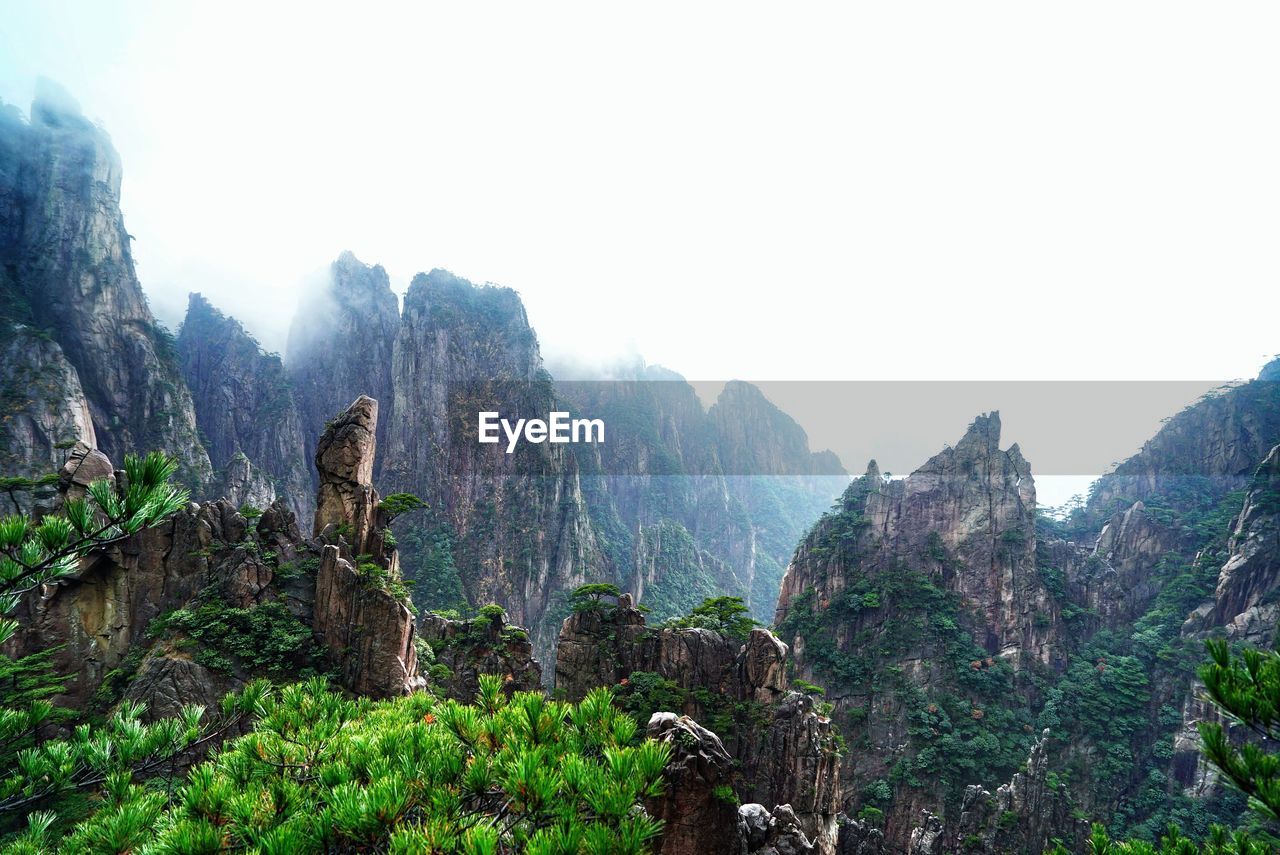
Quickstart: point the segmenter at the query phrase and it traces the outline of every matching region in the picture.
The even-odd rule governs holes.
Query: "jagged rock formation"
[[[960,827],[949,846],[934,850],[938,853],[956,851],[1008,852],[1044,852],[1054,836],[1073,842],[1085,841],[1089,831],[1088,823],[1071,817],[1070,804],[1064,792],[1052,785],[1048,776],[1048,730],[1032,748],[1025,767],[992,793],[977,785],[966,787],[960,806]]]
[[[1059,654],[1052,647],[1057,619],[1054,606],[1035,570],[1035,490],[1030,468],[1015,444],[1006,451],[999,450],[1000,422],[998,412],[977,418],[957,445],[937,455],[903,481],[884,482],[873,460],[866,474],[847,489],[843,513],[824,521],[801,545],[783,583],[776,620],[783,623],[793,602],[808,590],[825,602],[841,594],[850,575],[875,576],[902,560],[918,562],[917,567],[981,611],[977,640],[991,654],[1007,658],[1016,669],[1034,661],[1050,665]],[[834,536],[839,548],[834,554],[827,542]],[[853,526],[852,539],[838,526]]]
[[[113,458],[121,459],[126,452],[162,448],[180,458],[183,480],[197,489],[211,482],[210,462],[198,436],[193,404],[179,371],[171,336],[155,321],[139,286],[119,206],[121,163],[106,134],[83,116],[73,101],[53,84],[42,85],[26,123],[10,108],[0,106],[0,261],[3,313],[7,319],[47,332],[76,371],[81,391],[66,378],[66,368],[55,369],[65,377],[52,397],[76,403],[82,394],[91,414],[97,445]],[[58,441],[90,438],[83,430],[78,436],[59,437]]]
[[[430,670],[430,682],[433,690],[463,702],[472,702],[479,691],[479,675],[492,673],[504,678],[504,692],[537,691],[542,688],[542,672],[540,663],[534,658],[532,645],[524,628],[507,624],[504,613],[483,615],[471,620],[457,620],[426,612],[418,620],[418,635],[431,652],[434,665]]]
[[[54,668],[72,676],[62,701],[75,709],[101,708],[122,697],[146,701],[154,716],[186,703],[215,704],[222,694],[272,665],[256,647],[263,626],[292,624],[299,640],[279,676],[297,677],[297,668],[322,665],[335,671],[348,690],[378,698],[401,694],[423,685],[417,671],[414,619],[394,588],[396,556],[375,531],[358,543],[373,553],[354,552],[349,536],[359,518],[378,521],[377,496],[370,486],[364,505],[339,503],[342,515],[315,540],[304,539],[290,510],[279,500],[254,520],[225,499],[186,507],[168,520],[86,558],[76,576],[25,597],[16,614],[21,628],[4,652],[12,657],[54,648]],[[81,443],[73,449],[58,481],[64,494],[74,496],[95,479],[114,477],[109,459]],[[345,461],[347,474],[370,471],[373,443],[357,431],[334,428],[322,442],[326,461]],[[348,427],[376,414],[375,403],[361,398],[341,424]],[[166,625],[169,614],[199,613],[199,620]],[[337,492],[321,496],[331,510]],[[328,469],[323,480],[332,485],[334,470]],[[201,634],[207,627],[220,627],[213,636]]]
[[[549,375],[543,370],[537,342],[518,296],[508,288],[478,287],[438,270],[414,278],[404,301],[404,313],[393,356],[394,407],[384,479],[397,490],[416,493],[433,509],[430,524],[447,531],[468,601],[501,605],[517,624],[528,627],[540,656],[549,653],[560,618],[554,612],[566,591],[599,577],[600,559],[579,481],[576,459],[562,445],[525,443],[510,455],[502,445],[481,445],[477,440],[477,412],[499,411],[505,419],[544,418],[557,407]]]
[[[717,736],[689,717],[667,712],[653,714],[647,726],[647,736],[671,746],[672,756],[664,772],[664,795],[647,800],[646,808],[651,816],[664,821],[663,833],[656,851],[659,855],[691,855],[732,851],[738,840],[737,811],[733,802],[724,796],[725,787],[730,789],[735,774],[732,760]]]
[[[378,414],[378,402],[362,395],[332,421],[317,444],[316,465],[320,481],[314,525],[315,537],[325,541],[316,578],[316,602],[313,628],[321,642],[341,664],[343,679],[357,693],[380,697],[404,693],[419,685],[414,618],[402,598],[374,580],[381,575],[390,583],[399,579],[397,550],[387,544],[388,515],[380,508],[378,492],[372,487]]]
[[[741,852],[763,855],[800,855],[818,852],[816,845],[807,838],[796,815],[789,805],[780,805],[769,811],[759,804],[746,804],[739,807],[739,835],[742,843]]]
[[[824,517],[798,547],[782,586],[776,624],[783,639],[793,644],[797,675],[826,685],[849,744],[861,747],[847,753],[841,773],[846,813],[871,805],[884,812],[886,846],[905,849],[921,810],[934,810],[958,782],[942,770],[966,751],[964,742],[933,748],[934,739],[952,739],[952,716],[969,719],[958,728],[980,739],[988,707],[1010,704],[1019,692],[1029,705],[1034,691],[1017,675],[1059,669],[1065,656],[1059,607],[1036,568],[1035,489],[1030,468],[1016,446],[1000,450],[1000,420],[995,413],[977,418],[961,440],[901,481],[885,481],[875,464],[848,488],[836,510]],[[887,780],[895,766],[912,769],[918,762],[925,765],[912,788],[899,787],[889,807]],[[995,775],[1015,764],[986,751],[971,761]],[[883,789],[878,805],[868,800],[866,788]]]
[[[1048,544],[1044,565],[1062,568],[1073,602],[1087,609],[1088,617],[1075,636],[1076,642],[1103,628],[1114,630],[1129,625],[1146,611],[1159,592],[1160,582],[1154,570],[1166,557],[1187,548],[1188,540],[1186,534],[1161,523],[1149,513],[1141,500],[1105,521],[1092,549],[1057,542]]]
[[[277,498],[274,480],[266,473],[259,469],[242,453],[236,453],[222,469],[222,476],[218,483],[217,494],[226,499],[235,507],[249,506],[258,510],[273,504]],[[291,503],[291,510],[295,506]]]
[[[389,408],[394,397],[391,375],[392,349],[399,325],[398,301],[390,286],[386,271],[380,266],[368,267],[347,251],[331,265],[329,278],[317,289],[304,296],[291,326],[285,358],[300,411],[306,460],[314,456],[314,438],[320,436],[328,422],[358,395],[368,395]],[[390,424],[386,412],[377,439],[384,449]]]
[[[579,699],[596,685],[622,686],[624,698],[640,674],[657,675],[680,695],[681,709],[660,711],[686,714],[702,722],[720,722],[718,735],[743,771],[736,786],[742,799],[762,804],[792,805],[807,835],[824,854],[834,851],[838,784],[837,749],[831,720],[817,712],[813,698],[789,689],[786,646],[765,629],[753,629],[745,643],[707,629],[650,628],[625,594],[616,607],[577,612],[565,620],[557,647],[555,686],[567,699]]]
[[[239,322],[220,313],[201,294],[191,294],[187,314],[176,342],[184,377],[193,397],[197,421],[213,466],[220,472],[220,484],[226,497],[264,507],[279,494],[299,519],[308,519],[314,511],[312,479],[305,455],[301,423],[283,363],[277,355],[265,353]]]
[[[1280,445],[1273,447],[1254,475],[1228,546],[1229,558],[1220,570],[1212,609],[1198,622],[1193,616],[1193,624],[1223,627],[1228,638],[1262,648],[1270,648],[1274,644],[1280,608],[1274,595],[1280,587]]]
[[[379,496],[372,483],[376,445],[376,428],[378,420],[378,402],[363,394],[329,423],[317,446],[315,460],[319,481],[313,533],[318,537],[331,527],[340,530],[358,554],[382,555],[384,532],[388,522],[378,506]]]

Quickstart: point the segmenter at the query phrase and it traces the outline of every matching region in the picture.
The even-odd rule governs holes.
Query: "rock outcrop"
[[[278,493],[299,519],[308,519],[314,511],[314,488],[306,456],[302,426],[287,373],[278,355],[266,354],[238,321],[219,312],[201,294],[192,294],[177,344],[184,377],[193,397],[197,421],[222,489],[227,497],[265,507]],[[265,494],[264,485],[272,490],[270,497]]]
[[[1035,490],[1031,469],[1016,445],[1001,451],[999,417],[995,413],[977,418],[962,439],[903,480],[885,480],[874,463],[799,545],[783,582],[776,622],[780,636],[792,645],[797,676],[825,685],[848,744],[861,746],[845,755],[841,776],[845,811],[851,814],[867,805],[884,812],[885,841],[890,850],[924,845],[909,839],[921,810],[939,811],[947,787],[948,748],[932,746],[955,729],[950,716],[969,719],[964,729],[982,732],[987,705],[1031,704],[1033,689],[1017,675],[1060,670],[1066,655],[1058,604],[1036,567]],[[921,751],[930,768],[888,803],[890,771],[898,764],[911,769]],[[989,755],[977,759],[993,775],[1013,772]],[[883,801],[868,801],[866,788],[874,786]],[[952,815],[944,831],[950,832],[958,818]]]
[[[1099,480],[1089,499],[1088,508],[1094,515],[1106,515],[1157,494],[1169,491],[1188,479],[1206,479],[1218,496],[1246,485],[1258,464],[1280,439],[1280,383],[1265,372],[1259,379],[1213,393],[1174,416],[1135,454]]]
[[[406,694],[421,685],[417,670],[414,619],[406,604],[390,591],[377,587],[359,573],[352,562],[342,557],[338,545],[327,545],[323,547],[316,579],[314,631],[338,666],[343,683],[356,693],[377,698]]]
[[[397,594],[391,587],[400,577],[397,550],[388,545],[386,532],[389,521],[372,484],[378,415],[378,401],[362,395],[332,421],[317,444],[316,463],[319,479],[314,528],[316,537],[325,542],[317,571],[314,628],[317,637],[340,666],[344,681],[356,692],[378,698],[403,694],[422,684],[417,665],[414,619],[405,601],[407,594]]]
[[[181,460],[181,479],[197,490],[210,483],[213,471],[198,434],[192,399],[182,380],[171,336],[155,321],[139,285],[120,209],[121,163],[105,132],[89,121],[65,92],[46,82],[41,84],[28,122],[0,104],[0,283],[4,317],[48,334],[77,375],[81,391],[64,379],[51,397],[72,403],[65,418],[78,419],[80,391],[91,414],[96,445],[118,461],[128,452],[163,449]],[[59,441],[91,438],[82,428],[76,436],[59,436]]]
[[[680,708],[659,711],[684,714],[704,723],[716,722],[719,739],[742,769],[736,788],[742,800],[769,805],[790,804],[809,839],[825,854],[834,851],[838,805],[838,750],[832,721],[817,710],[813,697],[790,689],[787,673],[787,647],[767,630],[756,628],[743,642],[708,629],[646,627],[643,614],[632,607],[630,595],[623,595],[617,606],[577,612],[564,621],[557,649],[555,686],[569,700],[577,700],[597,685],[613,685],[627,699],[640,675],[657,675],[679,698]]]
[[[1016,444],[1005,451],[999,449],[1000,423],[998,412],[977,418],[957,445],[937,455],[902,481],[884,481],[873,460],[865,475],[846,490],[842,513],[825,520],[801,544],[783,582],[775,622],[784,622],[793,601],[806,591],[814,591],[820,600],[829,600],[842,592],[850,574],[877,575],[899,562],[909,561],[979,610],[982,624],[975,628],[975,640],[991,654],[1008,659],[1016,669],[1035,661],[1049,666],[1060,655],[1053,647],[1059,617],[1035,569],[1035,489],[1030,467]],[[835,540],[836,552],[822,544]]]
[[[379,496],[373,485],[373,473],[376,448],[376,430],[378,419],[378,401],[362,395],[329,423],[317,446],[315,460],[319,483],[313,529],[317,537],[331,527],[345,537],[357,554],[382,555],[387,521],[379,506]]]
[[[299,667],[332,670],[348,690],[373,697],[397,696],[424,685],[417,671],[415,621],[396,586],[396,555],[375,530],[358,543],[374,553],[359,551],[349,536],[359,518],[380,522],[376,492],[366,483],[367,491],[323,493],[320,503],[355,496],[316,540],[303,538],[292,511],[279,499],[256,516],[227,500],[190,504],[162,523],[85,557],[76,575],[25,597],[16,613],[21,628],[3,652],[14,657],[52,648],[54,669],[70,676],[62,701],[77,709],[99,708],[123,697],[145,701],[154,716],[186,703],[213,704],[225,692],[277,665],[288,672],[273,675],[297,677]],[[333,429],[325,436],[327,484],[339,473],[357,478],[371,469],[373,443],[357,430]],[[103,453],[79,443],[73,448],[57,482],[64,495],[77,496],[94,480],[116,478],[110,461]],[[279,663],[263,660],[264,652],[252,649],[264,629],[294,633],[298,650]],[[371,438],[377,404],[364,398],[354,404],[344,425],[366,424]],[[200,615],[172,624],[174,614]]]
[[[532,646],[526,630],[506,623],[505,614],[498,609],[498,613],[488,612],[470,620],[457,620],[425,612],[418,621],[418,635],[431,650],[434,663],[429,679],[434,691],[463,702],[472,702],[479,691],[479,676],[485,673],[503,677],[505,692],[542,690],[542,672],[540,663],[534,658]]]
[[[659,855],[696,855],[700,853],[730,853],[738,842],[738,813],[731,796],[735,773],[732,759],[717,736],[689,717],[667,712],[653,714],[648,724],[647,737],[671,745],[672,755],[664,771],[664,794],[646,801],[646,810],[664,823],[663,833],[656,851]]]

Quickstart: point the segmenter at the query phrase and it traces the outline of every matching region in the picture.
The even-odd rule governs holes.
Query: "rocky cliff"
[[[198,490],[212,481],[212,467],[198,435],[193,403],[182,379],[172,337],[155,321],[139,285],[120,209],[121,162],[105,132],[85,118],[70,98],[51,84],[43,84],[26,123],[10,108],[0,107],[0,284],[4,290],[1,310],[7,319],[44,332],[61,350],[67,364],[74,367],[81,389],[63,381],[51,397],[72,402],[82,394],[91,414],[97,445],[117,460],[130,450],[165,449],[180,458],[182,479]]]
[[[733,787],[741,801],[769,805],[791,805],[806,835],[823,853],[835,851],[839,748],[830,719],[819,711],[813,696],[790,689],[787,646],[765,629],[753,629],[744,642],[708,629],[647,627],[643,614],[634,608],[629,594],[623,596],[616,607],[605,606],[576,612],[564,621],[557,647],[555,690],[571,700],[580,698],[595,685],[616,686],[622,704],[644,721],[656,712],[687,715],[716,733],[716,742],[735,760],[739,773],[735,779],[720,778],[717,783]]]
[[[685,613],[709,595],[739,595],[760,620],[771,619],[783,570],[797,540],[847,484],[847,475],[831,453],[811,454],[804,430],[764,397],[757,387],[738,381],[728,382],[713,405],[705,411],[692,386],[673,371],[638,364],[612,380],[557,384],[557,390],[580,411],[602,418],[613,432],[608,444],[578,453],[583,469],[582,481],[602,550],[618,583],[660,618]]]
[[[76,709],[102,711],[123,697],[146,701],[151,715],[164,715],[187,703],[216,704],[222,694],[258,675],[292,680],[311,673],[334,672],[349,690],[374,697],[399,695],[424,684],[417,670],[414,620],[396,583],[394,550],[369,537],[359,547],[378,550],[373,554],[358,553],[350,535],[363,511],[354,509],[314,540],[303,537],[290,510],[281,500],[259,513],[243,512],[227,500],[192,504],[162,524],[85,558],[77,575],[24,599],[17,613],[21,628],[4,652],[12,657],[53,648],[56,670],[72,675],[61,702]],[[73,449],[60,480],[62,492],[73,495],[94,479],[115,477],[105,455],[81,445]],[[332,430],[322,442],[332,458],[347,460],[358,471],[371,469],[372,444],[353,441]],[[368,496],[376,519],[376,495]],[[367,412],[367,406],[357,401],[357,412]]]
[[[1016,446],[1000,450],[1000,420],[995,413],[977,418],[962,439],[903,480],[886,481],[873,462],[799,546],[783,581],[777,616],[778,632],[793,645],[797,675],[824,684],[851,749],[842,768],[844,807],[849,814],[865,811],[884,826],[886,844],[905,848],[922,811],[960,797],[966,784],[1010,776],[1030,748],[1031,715],[1010,713],[1008,707],[1034,703],[1036,676],[1061,669],[1065,655],[1059,606],[1036,569],[1035,490],[1030,468]]]
[[[306,440],[305,460],[314,457],[314,442],[329,421],[358,395],[367,395],[383,404],[384,412],[377,439],[385,450],[390,421],[389,412],[394,396],[391,375],[392,349],[399,325],[399,305],[384,268],[362,264],[350,251],[341,253],[319,285],[303,295],[289,333],[285,359],[300,412],[303,436]]]
[[[514,622],[529,628],[540,656],[546,657],[552,648],[565,592],[602,575],[602,565],[579,481],[577,462],[563,445],[523,443],[510,455],[502,445],[478,443],[478,411],[498,411],[505,419],[542,418],[557,407],[550,377],[543,369],[537,343],[518,296],[510,289],[472,284],[439,270],[415,277],[407,293],[392,364],[395,396],[384,480],[395,489],[419,494],[431,508],[431,517],[402,539],[420,543],[440,536],[450,543],[449,558],[471,604],[495,603],[506,609]],[[426,569],[416,564],[409,576],[422,581]]]
[[[35,485],[41,478],[57,471],[69,447],[79,442],[95,448],[96,438],[88,401],[81,387],[78,374],[56,342],[40,331],[15,324],[0,332],[0,470],[7,479],[22,479]],[[23,482],[22,489],[9,490],[6,513],[29,512],[39,500],[51,498],[52,485],[33,492]]]
[[[217,475],[223,497],[252,499],[261,508],[279,495],[299,519],[308,520],[314,511],[312,479],[306,457],[301,420],[293,396],[290,380],[278,355],[265,353],[239,322],[216,310],[201,294],[192,294],[177,343],[183,374],[194,401],[196,418]]]

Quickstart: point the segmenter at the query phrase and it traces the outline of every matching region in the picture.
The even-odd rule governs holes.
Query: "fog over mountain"
[[[1237,313],[1230,336],[1206,326],[1200,301],[1151,299],[1210,287],[1226,310],[1273,290],[1278,262],[1260,250],[1276,223],[1278,119],[1263,104],[1280,69],[1264,27],[1244,13],[1138,4],[1106,9],[1105,28],[1068,9],[930,7],[928,25],[907,8],[817,7],[784,15],[741,9],[683,9],[678,20],[577,3],[560,7],[349,12],[123,3],[4,3],[0,43],[0,99],[26,106],[39,73],[61,81],[108,128],[127,165],[122,195],[142,283],[162,321],[177,323],[193,290],[242,320],[269,350],[281,351],[301,286],[344,248],[384,267],[401,295],[415,274],[434,267],[519,289],[552,364],[564,357],[603,363],[633,352],[698,379],[1229,379],[1249,377],[1265,359],[1266,312]],[[1008,343],[1021,340],[1024,358],[1008,359]],[[1212,172],[1186,168],[1211,159]]]

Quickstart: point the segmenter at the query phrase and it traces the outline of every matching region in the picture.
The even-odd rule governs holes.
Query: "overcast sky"
[[[161,317],[175,324],[192,289],[243,319],[269,349],[281,349],[300,285],[345,249],[387,268],[398,290],[418,271],[439,267],[520,290],[549,357],[599,360],[630,351],[700,379],[1228,379],[1251,375],[1280,345],[1276,329],[1280,220],[1280,114],[1275,108],[1280,69],[1280,7],[1273,3],[873,4],[470,4],[373,10],[368,5],[0,2],[0,98],[27,108],[37,73],[59,80],[109,130],[124,161],[123,205],[143,284]]]

